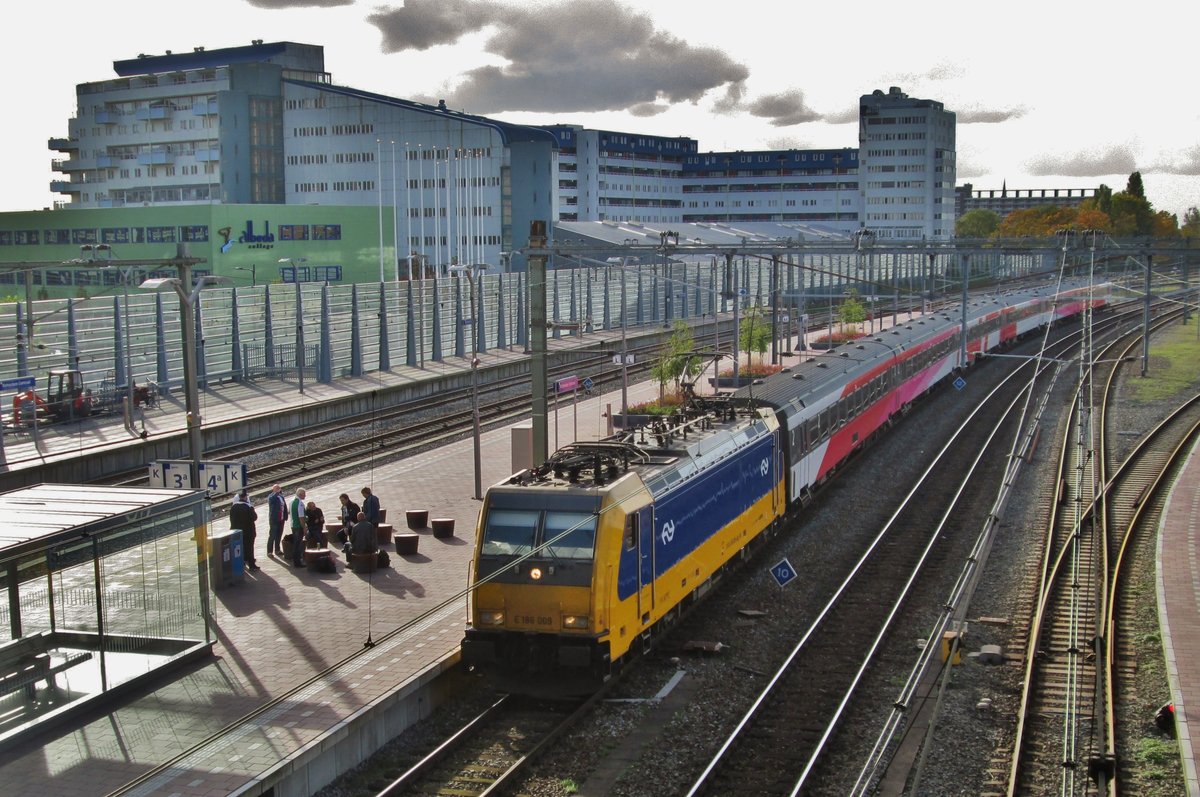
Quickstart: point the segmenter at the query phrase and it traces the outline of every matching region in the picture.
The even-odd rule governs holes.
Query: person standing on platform
[[[367,521],[377,528],[380,523],[380,503],[378,497],[373,494],[370,487],[363,487],[361,493],[363,497],[363,501],[361,510]]]
[[[243,554],[247,570],[256,571],[260,569],[256,563],[254,550],[256,537],[255,523],[257,519],[257,513],[249,500],[247,490],[242,490],[238,494],[230,510],[229,518],[231,528],[241,530],[243,539]]]
[[[268,552],[269,556],[277,554],[282,555],[281,541],[283,533],[284,525],[288,518],[287,502],[282,494],[281,484],[273,484],[268,499],[268,517],[269,523]]]
[[[306,526],[306,506],[305,502],[306,492],[303,488],[298,488],[289,504],[289,513],[291,520],[292,564],[297,567],[305,566],[303,554],[305,548]]]
[[[342,528],[338,533],[338,541],[346,544],[349,540],[349,534],[354,525],[357,521],[358,515],[361,510],[359,506],[352,501],[347,494],[343,493],[338,497],[341,505],[340,517],[342,524]]]

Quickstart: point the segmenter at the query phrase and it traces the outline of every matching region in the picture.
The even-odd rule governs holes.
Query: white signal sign
[[[246,487],[248,469],[244,462],[199,462],[200,485],[210,494],[234,493]],[[191,483],[191,461],[184,461],[155,461],[150,464],[148,481],[151,487],[174,489],[192,489],[198,486]]]

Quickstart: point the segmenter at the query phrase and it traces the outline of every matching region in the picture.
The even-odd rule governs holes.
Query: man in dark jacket
[[[366,520],[376,527],[380,524],[380,505],[379,498],[373,494],[370,487],[362,487],[361,492],[363,499],[361,510],[364,515]]]
[[[285,498],[282,493],[282,487],[278,484],[273,484],[268,501],[269,526],[268,549],[268,555],[282,555],[281,542],[285,523],[289,517]]]
[[[230,528],[242,531],[244,559],[247,570],[256,571],[260,569],[256,563],[254,551],[256,536],[256,527],[257,513],[248,498],[247,490],[242,490],[238,494],[230,510]]]

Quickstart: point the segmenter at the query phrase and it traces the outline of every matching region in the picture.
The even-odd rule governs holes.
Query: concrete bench
[[[449,538],[454,536],[454,532],[455,518],[436,518],[431,521],[434,538]]]
[[[393,527],[389,524],[381,523],[376,527],[377,541],[378,545],[383,546],[392,543]]]
[[[378,557],[377,553],[356,554],[352,553],[350,557],[350,563],[352,571],[356,573],[369,573],[373,572],[377,569]]]
[[[321,560],[327,558],[332,561],[332,552],[330,548],[326,547],[308,548],[304,551],[304,557],[305,563],[310,570],[319,569]]]
[[[406,523],[409,529],[414,530],[422,529],[427,527],[429,514],[428,510],[406,510]]]
[[[402,555],[414,555],[418,553],[420,535],[413,532],[402,532],[395,534],[394,538],[397,554]]]

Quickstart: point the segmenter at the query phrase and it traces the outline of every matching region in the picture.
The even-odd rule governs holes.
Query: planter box
[[[660,416],[648,414],[630,414],[614,413],[612,417],[614,429],[632,429],[647,425]]]

